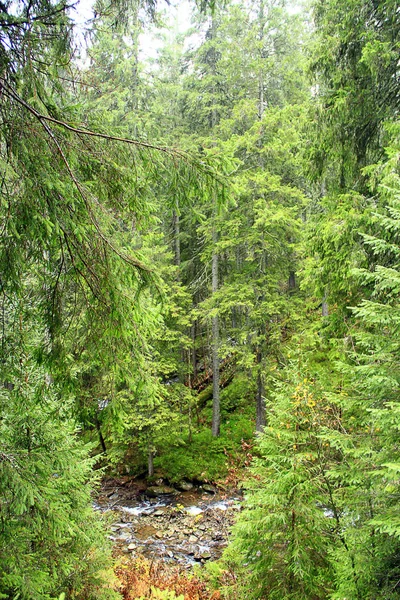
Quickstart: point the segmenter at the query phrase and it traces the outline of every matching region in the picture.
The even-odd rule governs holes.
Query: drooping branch
[[[40,122],[54,143],[65,165],[69,175],[84,202],[86,208],[92,223],[101,239],[112,251],[115,254],[125,262],[141,270],[150,271],[149,268],[139,261],[118,250],[102,230],[94,214],[89,200],[82,186],[76,177],[71,167],[65,154],[53,132],[47,123],[40,117],[38,117]]]
[[[88,212],[91,221],[97,233],[102,240],[112,251],[116,255],[125,262],[143,271],[151,271],[148,267],[136,259],[120,251],[105,234],[101,228],[93,212],[90,201],[85,192],[82,185],[76,177],[62,148],[53,131],[47,121],[51,120],[42,115],[16,94],[4,79],[0,78],[3,83],[5,92],[10,94],[12,97],[26,108],[36,117],[54,144],[74,185],[82,199]]]
[[[50,26],[54,24],[53,18],[69,9],[74,7],[74,4],[64,4],[59,8],[47,13],[38,15],[28,18],[21,17],[17,17],[10,15],[6,12],[2,10],[2,18],[0,21],[0,27],[10,28],[14,27],[18,28],[26,25],[30,25],[35,22],[38,22],[46,26]]]
[[[222,185],[224,184],[222,175],[215,170],[212,166],[192,155],[184,151],[178,149],[165,146],[161,146],[140,140],[136,140],[129,138],[116,136],[94,131],[84,128],[78,128],[66,122],[44,114],[39,112],[22,98],[19,95],[6,80],[4,77],[0,77],[0,92],[2,91],[7,95],[11,97],[41,122],[48,122],[59,126],[73,133],[122,143],[134,146],[138,148],[157,151],[169,156],[171,159],[175,158],[191,165],[202,169],[203,173]]]

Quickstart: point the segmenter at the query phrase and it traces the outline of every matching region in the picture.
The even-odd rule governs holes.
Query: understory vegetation
[[[371,600],[400,598],[399,440],[400,422],[400,155],[399,8],[397,0],[315,0],[307,7],[281,0],[211,1],[173,6],[138,1],[96,0],[90,21],[78,26],[83,10],[62,0],[0,1],[0,344],[0,598],[19,600],[143,600]],[[92,507],[104,474],[178,483],[184,481],[243,489],[244,501],[223,557],[192,576],[138,557],[137,562],[112,555],[108,518]]]

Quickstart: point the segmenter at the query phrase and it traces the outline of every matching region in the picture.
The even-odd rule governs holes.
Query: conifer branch
[[[10,96],[40,121],[46,121],[59,126],[73,133],[122,143],[149,150],[152,150],[163,153],[171,158],[175,157],[187,163],[202,169],[204,173],[219,183],[223,185],[223,179],[220,173],[216,172],[211,166],[186,152],[178,149],[165,146],[161,146],[140,140],[136,140],[129,138],[111,135],[82,128],[76,127],[66,122],[44,114],[39,112],[22,98],[18,94],[10,85],[4,77],[0,77],[0,83],[3,87],[4,93]]]
[[[18,95],[7,83],[3,78],[0,78],[3,84],[5,93],[10,95],[14,99],[28,110],[32,114],[36,117],[56,147],[57,151],[61,158],[73,183],[82,199],[88,212],[91,221],[97,233],[102,240],[112,251],[117,256],[130,265],[143,271],[150,272],[149,268],[141,262],[126,254],[120,251],[103,232],[100,225],[93,212],[91,204],[81,184],[75,175],[63,150],[53,131],[47,121],[53,122],[59,124],[65,125],[66,128],[72,130],[76,133],[85,133],[85,131],[72,128],[66,124],[50,117],[41,114],[21,98]]]

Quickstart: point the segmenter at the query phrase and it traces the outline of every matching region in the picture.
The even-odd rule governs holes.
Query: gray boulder
[[[157,486],[151,486],[146,489],[145,493],[148,497],[152,498],[155,498],[159,496],[177,494],[177,491],[173,488],[164,485],[161,485]]]
[[[194,487],[194,486],[191,482],[184,480],[180,480],[176,485],[177,489],[181,490],[182,491],[191,491]]]

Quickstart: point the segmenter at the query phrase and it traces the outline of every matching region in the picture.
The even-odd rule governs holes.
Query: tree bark
[[[176,266],[180,267],[181,261],[180,238],[180,219],[179,214],[177,208],[173,214],[174,243],[175,263]]]
[[[259,29],[258,33],[258,37],[260,44],[260,68],[258,76],[258,116],[261,121],[264,113],[265,107],[264,82],[264,76],[263,61],[264,59],[262,46],[262,42],[264,35],[264,30],[266,21],[265,17],[264,4],[264,0],[260,0],[258,20]]]
[[[101,431],[100,423],[98,419],[96,417],[96,422],[95,420],[97,431],[98,431],[99,439],[102,449],[103,453],[107,454],[106,453],[107,451],[105,441]]]
[[[322,315],[323,317],[327,317],[329,314],[329,309],[326,291],[325,293],[322,302]]]
[[[219,351],[219,318],[217,314],[212,317],[212,364],[213,386],[213,403],[212,426],[212,436],[217,438],[220,434],[220,391],[219,370],[220,366]],[[217,201],[215,193],[213,191],[212,206],[212,295],[214,296],[218,290],[219,282],[218,270],[219,266],[219,257],[217,251],[218,234],[216,225],[217,215]],[[218,117],[215,105],[216,100],[215,96],[216,92],[215,87],[213,91],[214,99],[214,104],[211,113],[211,128],[213,131],[217,124]],[[211,69],[214,76],[216,75],[216,56],[215,47],[213,47]],[[217,25],[214,17],[212,17],[211,28],[211,40],[215,40],[216,30]]]
[[[213,383],[213,405],[212,428],[212,434],[214,437],[218,437],[220,433],[220,397],[219,368],[220,364],[219,355],[219,319],[218,315],[212,316],[212,361]],[[212,267],[212,294],[214,295],[218,289],[218,255],[216,249],[216,245],[218,238],[214,222],[213,224],[212,240],[213,244]]]
[[[151,477],[154,475],[154,453],[150,446],[149,445],[148,454],[148,476]]]
[[[195,320],[191,328],[192,340],[192,363],[193,375],[193,379],[196,379],[198,370],[197,367],[197,353],[196,344],[197,324],[197,320]]]
[[[258,366],[257,379],[256,409],[256,432],[262,432],[265,425],[265,405],[264,388],[264,384],[262,372],[261,368],[262,356],[261,350],[257,350],[257,362]]]

